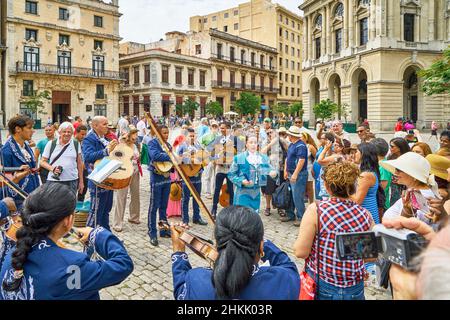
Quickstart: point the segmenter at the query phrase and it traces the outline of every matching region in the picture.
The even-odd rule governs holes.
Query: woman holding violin
[[[217,300],[231,299],[254,300],[298,300],[300,278],[296,265],[290,258],[270,241],[264,241],[264,228],[261,218],[250,208],[238,206],[232,206],[223,210],[218,214],[214,231],[217,248],[217,257],[212,269],[202,268],[192,269],[185,251],[185,245],[180,239],[176,228],[172,226],[172,241],[174,253],[172,257],[172,266],[175,300]],[[260,262],[270,261],[270,266],[260,266]]]
[[[58,246],[60,239],[72,230],[76,200],[75,196],[67,197],[71,193],[69,187],[64,185],[46,184],[36,190],[25,200],[22,216],[23,225],[16,233],[17,242],[14,251],[8,254],[2,267],[0,277],[2,284],[0,288],[0,299],[7,300],[48,300],[53,299],[99,300],[99,290],[122,282],[133,271],[133,263],[120,240],[108,231],[100,227],[96,229],[86,228],[77,230],[77,236],[82,243],[86,243],[89,248],[93,248],[104,260],[92,262],[86,254],[66,249]]]

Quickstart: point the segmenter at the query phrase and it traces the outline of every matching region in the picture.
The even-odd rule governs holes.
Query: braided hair
[[[214,265],[212,280],[216,293],[218,299],[231,299],[236,298],[239,294],[247,285],[251,278],[256,257],[259,253],[261,241],[263,241],[264,229],[262,221],[259,215],[249,208],[241,206],[232,206],[223,210],[218,214],[215,229],[215,235],[218,253],[218,257]]]
[[[17,291],[20,287],[23,276],[23,270],[29,254],[33,246],[46,237],[51,233],[55,226],[68,216],[73,215],[76,205],[76,195],[68,186],[59,184],[44,184],[38,188],[25,200],[24,207],[22,211],[22,218],[23,226],[17,231],[16,236],[17,240],[15,249],[12,254],[12,266],[15,270],[13,280],[3,280],[2,286],[5,291]]]

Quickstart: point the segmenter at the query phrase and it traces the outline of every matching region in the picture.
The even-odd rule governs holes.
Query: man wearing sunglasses
[[[350,138],[349,133],[343,130],[343,125],[341,121],[340,120],[336,120],[332,122],[331,131],[336,137],[342,140],[344,139],[350,141]]]

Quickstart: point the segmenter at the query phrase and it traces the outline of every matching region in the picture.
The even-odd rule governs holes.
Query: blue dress
[[[100,300],[99,290],[118,284],[128,277],[133,270],[133,262],[120,240],[104,228],[99,227],[91,232],[89,239],[89,245],[95,248],[99,255],[103,257],[106,261],[90,261],[87,255],[83,253],[61,248],[50,239],[46,238],[34,245],[28,256],[24,269],[24,276],[19,290],[14,292],[5,291],[0,285],[0,300]],[[11,264],[12,252],[6,258],[0,272],[0,281],[12,279],[14,272]]]
[[[257,155],[261,157],[261,164],[256,166],[249,163],[247,159],[249,153],[248,151],[240,154],[234,157],[233,162],[228,173],[228,177],[232,183],[236,186],[234,196],[233,204],[243,206],[250,207],[259,213],[261,198],[260,188],[267,185],[267,177],[271,171],[275,170],[271,165],[268,156],[257,153]],[[249,187],[243,186],[242,183],[244,180],[251,181],[255,184]]]
[[[379,180],[376,174],[372,172],[373,176],[374,174],[376,178],[376,183],[371,187],[370,187],[364,200],[361,206],[369,211],[376,225],[377,224],[381,223],[381,222],[379,218],[378,205],[377,196],[377,192],[379,185]]]
[[[249,282],[236,299],[245,300],[298,300],[300,285],[300,279],[298,270],[295,263],[282,251],[270,241],[265,241],[263,262],[269,261],[270,266],[259,266],[255,265],[251,278]],[[200,268],[192,269],[186,253],[177,252],[172,255],[172,266],[174,290],[174,296],[176,300],[217,300],[216,295],[212,280],[212,269],[204,268]]]

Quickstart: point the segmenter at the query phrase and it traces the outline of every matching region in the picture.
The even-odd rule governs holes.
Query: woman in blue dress
[[[258,152],[258,141],[255,136],[247,137],[246,151],[234,157],[233,162],[228,173],[228,177],[235,186],[234,199],[234,205],[247,206],[259,213],[261,198],[261,187],[267,185],[267,176],[269,175],[273,178],[277,178],[277,173],[271,165],[268,157]]]
[[[45,184],[34,191],[25,201],[22,216],[23,225],[16,233],[17,239],[15,249],[7,255],[0,273],[0,300],[98,300],[100,289],[120,283],[133,271],[132,261],[120,240],[108,231],[100,227],[96,229],[86,228],[77,230],[82,236],[80,240],[100,255],[105,261],[91,261],[86,254],[66,249],[58,246],[59,240],[71,230],[73,225],[76,202],[76,196],[67,196],[72,194],[67,186],[51,184]]]
[[[172,257],[172,266],[174,290],[174,296],[176,300],[222,300],[229,299],[252,300],[297,300],[299,295],[299,286],[300,282],[299,273],[295,263],[282,251],[269,241],[264,241],[264,228],[261,218],[252,209],[240,206],[231,206],[218,213],[214,232],[217,248],[218,256],[212,268],[200,268],[192,269],[183,243],[179,240],[177,231],[172,227],[172,241],[174,253]]]

